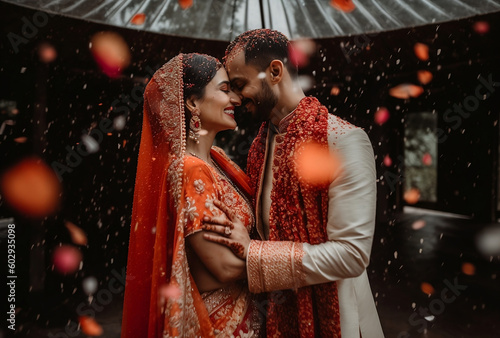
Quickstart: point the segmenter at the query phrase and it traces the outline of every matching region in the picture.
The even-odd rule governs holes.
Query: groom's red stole
[[[277,135],[273,171],[274,176],[271,197],[269,241],[290,241],[314,244],[318,244],[328,241],[326,229],[328,214],[328,184],[314,186],[300,180],[293,168],[295,150],[303,143],[312,141],[328,148],[328,111],[316,98],[309,97],[302,99],[292,116],[285,136]],[[270,296],[266,326],[267,337],[290,337],[300,335],[300,337],[340,337],[340,320],[337,287],[335,282],[325,284],[303,287],[296,291],[286,290],[278,303]],[[250,149],[247,170],[253,190],[257,194],[262,178],[265,158],[267,130],[270,122],[264,122]]]

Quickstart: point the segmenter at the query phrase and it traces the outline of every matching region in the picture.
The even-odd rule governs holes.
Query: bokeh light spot
[[[399,85],[394,87],[389,90],[389,94],[394,97],[396,98],[403,99],[415,98],[421,95],[424,91],[424,89],[420,86],[419,86],[412,84],[401,84]]]
[[[103,333],[103,329],[102,329],[101,325],[98,324],[96,320],[90,317],[86,316],[80,316],[78,319],[83,333],[88,336],[101,336]]]
[[[84,231],[79,227],[73,223],[66,220],[65,225],[69,232],[72,240],[74,244],[81,245],[83,246],[87,245],[87,237]]]
[[[116,33],[112,32],[99,32],[94,35],[91,40],[90,48],[93,56],[103,73],[112,78],[118,77],[121,73],[130,63],[130,51],[128,45],[122,37]]]
[[[412,223],[412,229],[415,230],[419,230],[425,227],[426,226],[426,222],[427,221],[420,219]]]
[[[464,274],[472,276],[473,275],[475,275],[475,270],[476,270],[475,266],[471,263],[465,262],[464,264],[463,262],[461,269]]]
[[[308,142],[297,147],[295,154],[296,172],[302,182],[314,185],[319,185],[331,183],[339,173],[340,169],[340,162],[337,156],[329,151],[329,149],[315,142]]]
[[[417,73],[418,81],[424,85],[425,85],[431,82],[433,78],[433,74],[429,71],[425,70],[419,70]]]
[[[389,167],[392,165],[392,160],[390,156],[389,155],[385,155],[383,162],[384,166]]]
[[[72,273],[76,271],[82,261],[82,255],[80,251],[75,247],[71,245],[63,245],[55,249],[52,255],[52,260],[55,270],[60,273],[64,275]]]
[[[420,193],[419,189],[415,188],[411,188],[404,193],[404,200],[409,204],[415,204],[419,201],[420,197]]]
[[[422,60],[423,61],[427,61],[429,58],[429,48],[426,44],[420,43],[416,43],[414,46],[414,52],[418,59]]]
[[[387,108],[383,107],[380,107],[376,112],[374,116],[374,120],[377,124],[382,125],[387,122],[390,117],[390,114]]]
[[[51,214],[57,209],[60,200],[61,186],[59,181],[56,175],[51,168],[46,165],[41,159],[35,158],[29,158],[23,160],[6,171],[3,175],[0,182],[0,189],[4,198],[10,206],[29,217],[37,218],[41,218]]]
[[[426,294],[428,295],[432,295],[435,291],[434,287],[429,283],[425,282],[422,282],[421,285],[421,291]]]

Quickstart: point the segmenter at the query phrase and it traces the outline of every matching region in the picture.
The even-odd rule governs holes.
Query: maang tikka
[[[194,108],[192,112],[191,113],[192,116],[190,120],[190,123],[189,138],[196,142],[198,145],[199,141],[199,132],[201,129],[201,127],[200,112],[198,108]]]

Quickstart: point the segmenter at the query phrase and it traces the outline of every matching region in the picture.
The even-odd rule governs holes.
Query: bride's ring
[[[225,235],[230,236],[232,232],[231,231],[230,227],[226,226],[225,229]]]

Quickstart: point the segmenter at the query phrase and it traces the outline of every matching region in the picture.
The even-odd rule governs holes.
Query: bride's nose
[[[232,91],[231,90],[229,94],[230,98],[230,102],[235,106],[240,106],[241,104],[241,100],[239,96],[235,93]]]

